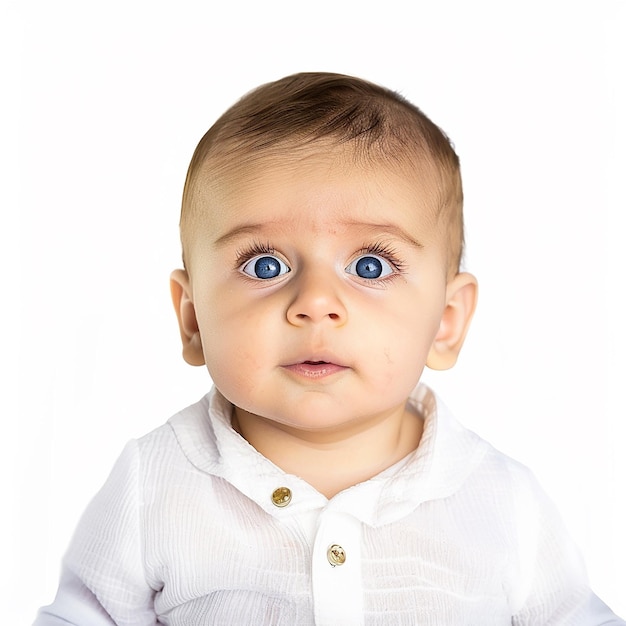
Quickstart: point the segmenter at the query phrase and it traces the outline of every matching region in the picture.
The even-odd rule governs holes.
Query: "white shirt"
[[[85,512],[64,560],[63,572],[56,601],[40,612],[35,626],[70,624],[82,626],[209,625],[392,625],[485,626],[557,624],[574,625],[625,624],[591,593],[586,582],[584,568],[557,515],[529,471],[460,425],[426,386],[420,385],[409,400],[426,423],[418,450],[379,475],[327,499],[302,479],[285,473],[260,454],[230,427],[232,406],[215,390],[150,434],[127,445],[106,483]]]

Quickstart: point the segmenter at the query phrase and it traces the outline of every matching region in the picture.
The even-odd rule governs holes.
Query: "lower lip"
[[[349,369],[346,367],[331,363],[305,363],[307,362],[285,366],[285,369],[290,372],[298,375],[302,377],[315,380],[329,377]]]

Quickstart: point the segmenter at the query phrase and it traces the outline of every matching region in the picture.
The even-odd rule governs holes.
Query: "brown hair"
[[[181,235],[185,249],[185,235],[203,209],[197,200],[204,176],[218,177],[223,171],[269,154],[304,148],[322,140],[331,140],[337,144],[351,144],[356,159],[381,160],[397,164],[408,164],[415,173],[427,177],[429,189],[433,194],[437,215],[444,218],[447,231],[449,271],[458,271],[463,249],[462,189],[458,157],[445,133],[415,106],[398,93],[361,79],[333,73],[298,73],[261,86],[247,94],[224,113],[201,139],[193,155],[187,174],[183,196],[181,219]]]

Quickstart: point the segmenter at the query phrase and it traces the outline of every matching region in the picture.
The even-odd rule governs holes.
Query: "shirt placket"
[[[330,510],[325,510],[320,514],[314,539],[312,559],[312,580],[315,620],[316,626],[337,625],[355,626],[363,624],[363,595],[361,545],[362,541],[362,527],[361,522],[348,513]]]

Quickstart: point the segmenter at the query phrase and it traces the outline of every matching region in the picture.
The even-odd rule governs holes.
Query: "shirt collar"
[[[231,427],[232,406],[215,388],[200,401],[171,418],[169,423],[185,456],[198,470],[225,480],[273,516],[282,517],[323,509],[347,512],[369,525],[376,526],[392,522],[408,514],[425,501],[447,497],[457,491],[482,459],[490,445],[462,426],[430,388],[420,383],[409,398],[409,403],[424,421],[424,429],[418,448],[398,463],[369,480],[344,491],[329,500],[299,477],[287,474],[258,452]],[[291,489],[292,499],[288,506],[279,509],[272,502],[271,494],[280,487]]]

